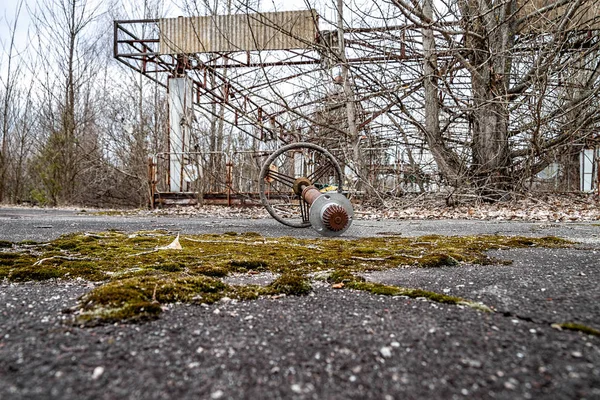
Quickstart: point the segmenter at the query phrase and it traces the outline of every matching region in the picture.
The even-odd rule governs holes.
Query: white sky
[[[11,37],[10,33],[15,21],[17,8],[21,0],[3,0],[0,9],[0,50],[4,47],[8,46]],[[18,49],[21,50],[25,47],[26,43],[28,28],[30,24],[30,21],[27,9],[25,4],[23,4],[21,10],[18,21],[15,37]]]

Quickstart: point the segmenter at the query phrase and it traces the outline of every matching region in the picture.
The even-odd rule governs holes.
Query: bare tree
[[[5,76],[0,77],[0,81],[2,85],[1,114],[2,121],[1,132],[0,163],[0,202],[3,202],[7,187],[7,171],[10,169],[11,159],[9,152],[10,136],[15,129],[16,122],[16,114],[19,110],[14,107],[18,93],[18,88],[17,84],[22,72],[18,62],[20,57],[17,53],[15,40],[20,17],[23,6],[22,0],[17,4],[12,24],[8,20],[9,30],[9,36],[8,43],[2,43],[6,65]]]
[[[589,134],[589,128],[597,124],[598,118],[590,114],[590,105],[597,101],[599,86],[599,64],[592,58],[598,51],[598,38],[590,12],[593,2],[585,0],[557,1],[544,7],[523,7],[524,3],[503,0],[493,1],[462,0],[444,3],[435,8],[431,0],[421,3],[393,0],[393,4],[413,23],[422,29],[424,58],[425,124],[420,126],[441,173],[452,186],[472,186],[486,197],[497,198],[520,182],[524,176],[531,177],[549,164],[546,154],[562,144],[579,140]],[[560,98],[557,78],[561,71],[577,66],[580,71],[587,70],[587,77],[578,96],[569,102]],[[458,146],[451,133],[440,128],[441,121],[448,116],[468,126],[469,134]],[[462,93],[455,83],[456,75],[448,74],[452,69],[465,71]],[[533,119],[527,104],[536,103],[539,118]],[[577,109],[578,119],[566,118],[565,111]],[[585,42],[586,56],[583,69],[579,51]],[[452,109],[443,99],[462,103],[460,107]],[[536,25],[538,19],[552,22],[542,26]],[[443,65],[437,63],[442,54],[444,58]]]
[[[86,163],[97,149],[85,136],[89,131],[85,129],[91,126],[89,105],[85,99],[91,89],[90,81],[94,81],[98,66],[95,59],[96,47],[101,35],[91,30],[100,14],[98,6],[93,6],[85,0],[41,0],[32,14],[39,41],[37,51],[37,57],[46,61],[41,66],[44,73],[38,82],[43,89],[45,106],[43,110],[46,121],[47,138],[34,165],[34,169],[48,194],[50,203],[73,202],[77,193],[80,175],[87,168]]]

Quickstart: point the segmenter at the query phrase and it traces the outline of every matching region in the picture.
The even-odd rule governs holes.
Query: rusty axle
[[[309,217],[312,227],[321,234],[327,236],[336,236],[341,234],[347,230],[351,223],[353,215],[353,210],[351,204],[345,196],[340,193],[321,193],[314,185],[310,185],[302,181],[297,186],[299,192],[304,201],[310,205]]]

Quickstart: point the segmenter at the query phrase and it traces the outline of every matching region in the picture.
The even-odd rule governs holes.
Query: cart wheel
[[[343,176],[341,168],[332,154],[320,146],[310,143],[294,143],[282,147],[270,155],[263,165],[259,177],[259,191],[262,204],[273,218],[285,225],[297,228],[303,228],[311,226],[309,215],[310,206],[301,198],[301,188],[305,185],[315,185],[323,191],[329,191],[342,192]]]

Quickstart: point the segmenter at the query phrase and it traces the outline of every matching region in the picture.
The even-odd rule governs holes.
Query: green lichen
[[[210,265],[202,265],[198,266],[190,267],[190,272],[197,274],[214,277],[225,277],[229,274],[229,270],[225,267],[216,266]]]
[[[30,240],[25,240],[20,242],[16,245],[21,246],[28,246],[39,245],[40,243],[36,241]]]
[[[167,303],[212,303],[226,297],[239,300],[250,300],[267,295],[307,295],[312,289],[309,276],[322,276],[324,280],[341,288],[359,290],[382,295],[421,297],[441,303],[465,305],[485,310],[485,306],[459,298],[422,290],[365,282],[360,273],[404,266],[427,268],[456,267],[464,263],[493,264],[510,262],[487,257],[487,250],[520,247],[568,247],[571,243],[557,238],[532,238],[493,236],[448,237],[433,235],[416,238],[389,236],[351,240],[329,239],[267,238],[255,233],[236,233],[180,236],[181,250],[166,249],[176,236],[166,231],[143,231],[130,234],[113,230],[108,232],[69,234],[47,243],[23,242],[6,245],[0,253],[0,279],[18,282],[39,280],[80,278],[100,283],[82,298],[76,316],[76,323],[91,324],[121,321],[137,321],[156,318]],[[266,272],[280,276],[267,286],[225,284],[221,279],[233,273],[256,274]]]
[[[140,322],[152,320],[158,318],[163,309],[158,303],[146,302],[133,302],[125,304],[121,307],[109,308],[104,309],[100,308],[93,311],[84,311],[79,314],[76,320],[76,323],[83,326],[93,326],[110,323],[125,322]]]
[[[260,233],[249,231],[251,232],[245,232],[241,234],[241,236],[249,238],[262,238],[262,236]]]
[[[87,250],[85,251],[94,250],[98,250],[101,248],[98,246],[92,246],[92,243],[97,243],[97,239],[91,236],[88,236],[76,233],[65,235],[58,239],[52,242],[50,248],[60,250]]]
[[[265,288],[257,285],[231,285],[228,292],[228,297],[243,301],[255,300],[262,295],[267,295],[269,291]]]
[[[402,295],[404,291],[402,288],[395,286],[372,282],[350,282],[346,284],[346,288],[370,292],[373,294],[389,296],[397,296]]]
[[[65,275],[64,272],[57,268],[38,268],[34,266],[26,266],[14,269],[8,276],[11,281],[19,282],[32,281],[41,281],[59,278],[63,277]]]
[[[213,303],[225,296],[229,287],[219,280],[207,277],[195,277],[173,276],[168,279],[158,276],[144,276],[113,281],[94,289],[81,298],[82,309],[78,317],[78,323],[92,325],[123,320],[132,321],[144,320],[158,316],[162,311],[161,304],[167,304],[179,302],[190,303],[194,302]]]
[[[365,247],[358,247],[352,250],[356,254],[375,254],[377,253],[377,249],[373,248]]]
[[[98,268],[98,264],[94,261],[82,261],[72,261],[70,262],[60,261],[56,264],[61,266],[56,268],[61,275],[60,278],[65,278],[69,279],[80,278],[91,281],[101,281],[106,279],[107,275],[105,272]]]
[[[20,258],[21,256],[20,254],[14,253],[0,253],[0,265],[12,265],[16,259]]]
[[[180,262],[174,262],[168,261],[159,263],[150,266],[148,267],[157,270],[168,272],[179,272],[184,270],[185,264],[184,264]]]

